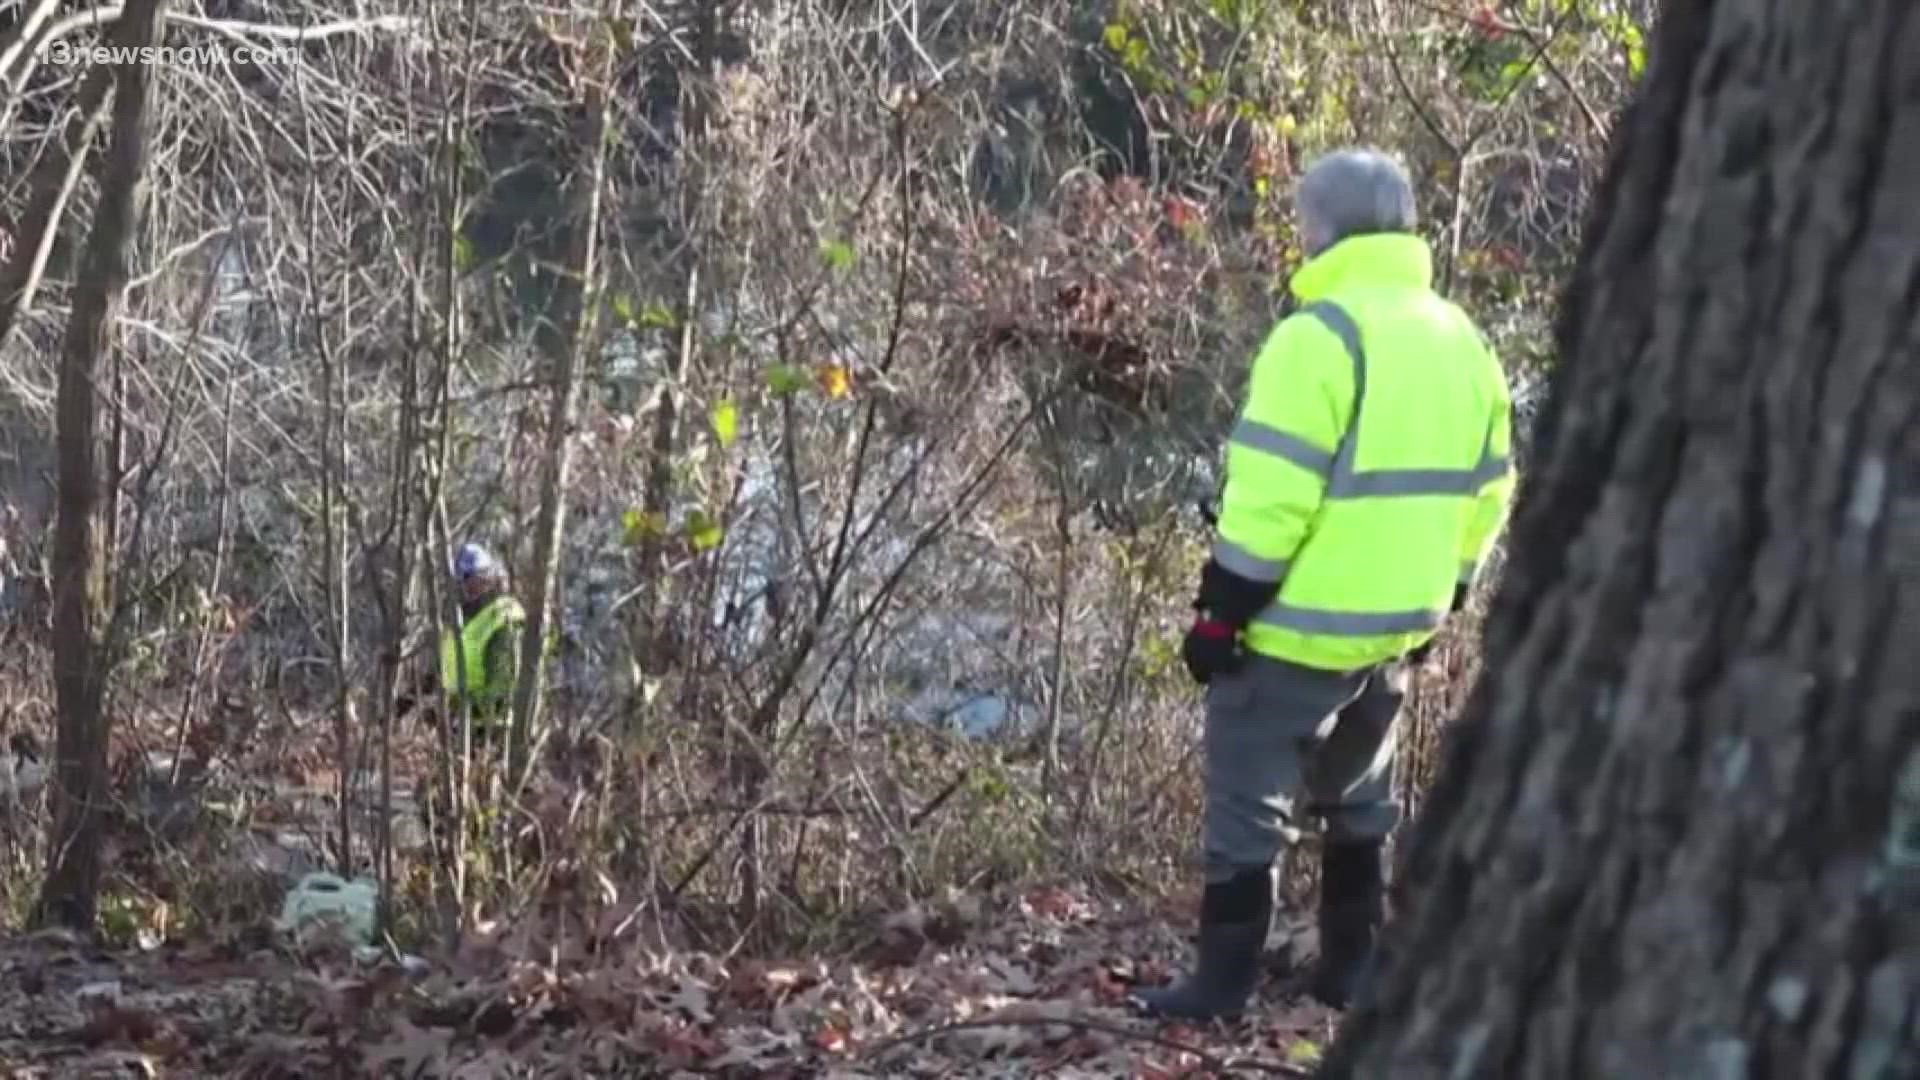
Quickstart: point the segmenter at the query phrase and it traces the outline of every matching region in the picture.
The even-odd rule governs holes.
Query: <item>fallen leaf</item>
[[[835,364],[820,365],[816,373],[817,380],[822,391],[830,398],[837,399],[847,397],[851,391],[851,377],[847,367]]]
[[[847,1052],[849,1035],[845,1027],[830,1024],[816,1032],[811,1041],[816,1048],[825,1052],[837,1054]]]
[[[1129,984],[1116,977],[1106,969],[1096,969],[1091,980],[1091,989],[1094,999],[1102,1005],[1116,1006],[1124,1003],[1132,988]]]
[[[368,1048],[366,1054],[369,1066],[378,1074],[384,1072],[387,1066],[397,1063],[401,1065],[403,1075],[419,1075],[426,1065],[443,1057],[452,1039],[452,1032],[445,1029],[419,1028],[403,1017],[396,1017],[391,1036]]]
[[[723,1053],[728,1048],[710,1034],[691,1024],[675,1023],[655,1029],[650,1040],[652,1047],[672,1064],[680,1066],[690,1066],[702,1063]]]
[[[1062,920],[1072,917],[1081,903],[1071,892],[1057,886],[1037,889],[1028,893],[1024,899],[1026,906],[1035,914],[1044,918]]]

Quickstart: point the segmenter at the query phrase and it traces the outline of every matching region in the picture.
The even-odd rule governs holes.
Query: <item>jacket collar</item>
[[[1352,236],[1335,244],[1301,266],[1290,278],[1290,290],[1303,303],[1310,303],[1327,297],[1338,290],[1355,286],[1379,286],[1430,289],[1433,277],[1431,248],[1422,237],[1409,233],[1379,233]]]
[[[462,622],[472,621],[475,617],[503,595],[503,591],[496,588],[487,591],[475,599],[462,602]]]

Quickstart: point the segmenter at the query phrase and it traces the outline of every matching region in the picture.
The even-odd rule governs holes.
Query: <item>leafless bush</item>
[[[1473,98],[1403,52],[1461,18],[1418,5],[1347,5],[1242,32],[1169,8],[1169,42],[1251,58],[1211,103],[1110,54],[1111,34],[1069,4],[860,6],[796,0],[730,11],[488,5],[323,16],[280,3],[184,10],[171,35],[258,38],[278,27],[339,23],[286,67],[170,68],[159,73],[147,209],[110,389],[119,744],[141,775],[198,760],[214,789],[248,796],[221,827],[236,837],[295,801],[317,839],[301,857],[384,874],[403,919],[541,903],[647,910],[687,932],[816,933],[842,915],[966,882],[1095,873],[1116,886],[1159,888],[1191,847],[1197,801],[1193,696],[1174,655],[1217,455],[1246,358],[1282,308],[1273,277],[1292,236],[1281,197],[1299,159],[1358,136],[1407,146],[1424,179],[1450,282],[1484,312],[1503,347],[1530,355],[1548,316],[1535,279],[1568,255],[1601,133],[1577,127],[1618,96],[1590,42],[1502,99]],[[480,799],[471,848],[434,853],[409,825],[451,748],[438,733],[390,716],[399,655],[431,661],[448,544],[479,536],[529,579],[549,451],[569,448],[544,767],[525,788]],[[47,507],[36,479],[73,266],[62,244],[1,346],[10,456],[2,459],[14,640],[41,649],[33,592]],[[589,80],[608,58],[613,111],[590,296],[599,294],[568,438],[547,440],[555,357],[571,332],[565,310]],[[25,69],[0,151],[8,223],[34,198],[37,161],[72,153],[73,72]],[[1469,644],[1441,650],[1446,691],[1423,697],[1407,755],[1418,788]],[[1262,95],[1299,112],[1338,90],[1345,110],[1288,127],[1246,116],[1231,94]],[[83,177],[66,217],[88,214],[95,193]]]

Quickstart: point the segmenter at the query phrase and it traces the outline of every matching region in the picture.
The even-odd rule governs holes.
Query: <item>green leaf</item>
[[[1103,31],[1102,40],[1106,47],[1115,54],[1124,52],[1130,35],[1128,27],[1121,23],[1115,22],[1107,25]]]
[[[649,538],[664,535],[666,531],[666,523],[662,515],[637,508],[630,508],[623,512],[621,519],[625,542],[630,545],[635,545]]]
[[[716,436],[722,448],[730,447],[738,436],[738,412],[736,406],[729,399],[722,399],[713,406],[711,420]]]
[[[828,239],[822,239],[820,246],[821,256],[828,266],[838,272],[850,267],[855,259],[855,252],[851,245],[843,241]]]
[[[641,312],[637,323],[638,328],[647,329],[657,328],[664,329],[672,329],[678,325],[679,320],[671,309],[657,302],[651,302]]]
[[[1501,67],[1496,92],[1502,94],[1509,93],[1520,83],[1534,74],[1534,64],[1531,58],[1519,58],[1510,61]]]
[[[1287,1052],[1287,1059],[1289,1063],[1297,1065],[1310,1066],[1318,1064],[1322,1057],[1321,1047],[1309,1039],[1299,1039],[1290,1046]]]
[[[1004,776],[984,770],[978,770],[969,779],[968,786],[975,797],[988,802],[1000,802],[1010,794],[1010,788]]]
[[[631,53],[640,40],[638,20],[630,16],[608,16],[605,23],[610,42],[617,54],[625,55]]]
[[[807,372],[795,366],[784,364],[774,364],[767,369],[766,378],[770,392],[777,396],[785,396],[804,389],[808,383]]]
[[[723,529],[703,512],[696,510],[690,514],[686,524],[686,534],[691,545],[696,552],[710,550],[718,546],[722,542],[724,535]]]
[[[636,322],[635,311],[632,298],[624,294],[616,294],[611,301],[611,306],[616,317],[624,324],[630,327]]]
[[[476,258],[472,242],[465,234],[456,234],[453,239],[452,250],[452,256],[455,269],[461,272],[466,272],[473,266]]]

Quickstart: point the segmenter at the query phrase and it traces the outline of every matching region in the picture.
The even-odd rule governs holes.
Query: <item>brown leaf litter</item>
[[[877,923],[872,946],[851,958],[777,960],[649,951],[636,940],[605,943],[590,956],[553,947],[535,926],[476,936],[459,953],[408,969],[389,956],[373,963],[343,955],[299,958],[272,947],[166,946],[149,952],[109,953],[58,932],[0,938],[0,1077],[433,1077],[451,1080],[560,1076],[781,1078],[982,1077],[1038,1076],[1167,1080],[1232,1075],[1306,1075],[1333,1030],[1336,1013],[1269,993],[1247,1020],[1235,1025],[1158,1024],[1129,1014],[1124,999],[1133,980],[1158,981],[1188,962],[1185,927],[1057,885],[994,897],[957,894]]]

